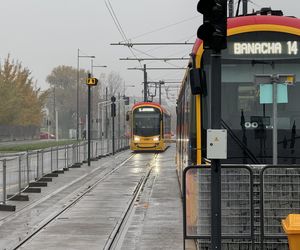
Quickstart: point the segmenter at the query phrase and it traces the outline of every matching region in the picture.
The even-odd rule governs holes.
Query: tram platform
[[[182,204],[175,167],[175,147],[173,146],[164,152],[157,155],[153,153],[143,153],[133,154],[131,158],[127,159],[131,154],[130,150],[116,155],[104,158],[96,162],[92,162],[92,166],[88,167],[84,164],[81,169],[73,169],[58,177],[59,183],[70,182],[84,173],[91,172],[105,164],[109,167],[102,171],[102,180],[98,183],[91,180],[81,185],[81,191],[76,195],[83,194],[89,187],[96,185],[80,199],[63,212],[30,239],[23,244],[20,249],[100,249],[110,249],[109,245],[118,226],[123,219],[125,211],[132,199],[132,195],[136,190],[141,180],[141,175],[146,175],[145,185],[138,197],[134,202],[134,205],[118,238],[117,249],[183,249]],[[38,228],[54,213],[54,208],[63,207],[67,208],[69,203],[75,198],[70,193],[59,199],[64,201],[56,200],[54,204],[47,203],[52,209],[39,207],[49,211],[44,214],[44,219],[37,220],[33,213],[38,214],[43,213],[35,208],[22,216],[27,216],[27,222],[21,215],[16,214],[17,224],[11,223],[9,227],[3,228],[8,225],[4,222],[0,226],[0,236],[10,235],[8,230],[15,230],[12,235],[19,238],[10,237],[8,241],[23,241],[24,223],[31,226],[31,231]],[[121,161],[123,166],[113,171],[113,166],[118,165]],[[4,245],[6,241],[0,240],[0,246],[10,248]],[[193,249],[193,244],[190,245],[185,249]]]

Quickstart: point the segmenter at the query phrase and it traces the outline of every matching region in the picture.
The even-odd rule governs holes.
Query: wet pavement
[[[183,248],[183,237],[182,214],[182,204],[180,196],[179,186],[176,173],[175,160],[175,147],[170,147],[165,153],[161,153],[156,159],[155,166],[149,177],[146,187],[136,207],[136,210],[127,233],[124,238],[122,249],[126,250],[129,249],[181,249]]]
[[[33,250],[38,249],[90,249],[105,249],[107,242],[131,200],[132,195],[141,179],[149,169],[149,161],[152,161],[153,167],[142,193],[135,205],[133,212],[128,221],[128,225],[123,236],[119,241],[122,249],[183,249],[182,206],[175,164],[175,144],[165,152],[159,154],[155,160],[152,153],[136,154],[114,173],[101,182],[85,196],[64,213],[58,217],[19,249]],[[33,206],[26,213],[18,212],[6,219],[7,212],[0,212],[0,249],[11,249],[12,243],[23,239],[25,235],[31,232],[45,221],[47,217],[70,202],[74,197],[74,193],[64,189],[56,196],[39,206],[22,203],[29,207]],[[58,189],[77,178],[81,178],[92,171],[103,173],[109,171],[102,166],[110,168],[130,155],[130,150],[115,156],[108,157],[92,163],[92,167],[88,168],[86,165],[78,169],[72,169],[65,174],[55,179],[51,186],[44,189],[42,194],[33,194],[34,197],[51,195],[51,189]],[[92,177],[87,181],[83,178],[80,188],[71,186],[68,189],[77,188],[80,193],[93,183]],[[37,203],[40,198],[35,198]]]

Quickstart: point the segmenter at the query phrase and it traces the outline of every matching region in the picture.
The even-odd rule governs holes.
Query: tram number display
[[[260,56],[258,55],[264,56],[269,55],[278,56],[282,55],[283,56],[298,56],[299,54],[299,42],[297,41],[257,41],[253,42],[249,41],[245,42],[229,42],[228,45],[228,51],[229,55],[240,56]]]

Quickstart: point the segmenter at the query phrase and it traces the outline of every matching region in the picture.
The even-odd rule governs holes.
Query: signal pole
[[[243,15],[247,15],[248,11],[248,0],[243,0]]]
[[[210,49],[211,53],[210,86],[211,86],[210,101],[211,108],[210,112],[211,116],[211,126],[215,139],[213,143],[207,143],[207,156],[212,150],[212,154],[207,158],[211,159],[211,250],[221,250],[222,237],[221,230],[221,159],[224,159],[224,155],[219,154],[221,153],[213,146],[218,142],[217,131],[221,129],[221,50],[227,48],[227,0],[199,0],[197,7],[198,12],[202,13],[204,22],[199,28],[197,32],[198,38],[202,39],[204,44],[204,49]]]
[[[90,166],[90,148],[91,132],[90,126],[91,120],[91,87],[92,86],[88,85],[88,126],[87,130],[88,140],[88,166]],[[91,77],[90,75],[89,73],[89,77]]]
[[[112,125],[112,153],[114,156],[115,152],[115,122],[116,110],[116,106],[115,101],[116,103],[116,98],[117,97],[113,96],[111,98],[111,109]]]
[[[148,85],[147,81],[147,77],[146,64],[144,64],[144,71],[143,69],[144,73],[144,102],[147,102],[148,98],[147,97],[148,88],[147,84]]]
[[[86,80],[86,84],[88,85],[88,118],[87,116],[88,124],[87,132],[88,134],[88,166],[90,166],[90,149],[91,131],[90,132],[91,125],[90,127],[91,121],[91,90],[91,86],[96,86],[98,82],[98,79],[94,78],[92,78],[92,76],[89,72],[88,77]]]
[[[211,239],[212,249],[216,249],[221,250],[221,166],[220,159],[212,159],[211,162]],[[210,71],[211,79],[211,129],[221,129],[221,50],[213,50],[211,56],[211,73]]]
[[[229,10],[229,17],[233,17],[234,13],[234,0],[229,0],[228,4]]]

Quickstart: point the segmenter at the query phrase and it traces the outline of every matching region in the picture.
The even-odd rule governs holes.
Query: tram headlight
[[[154,136],[153,141],[159,141],[159,137],[155,137]]]
[[[134,136],[134,141],[139,142],[140,140],[140,138],[136,136]]]

